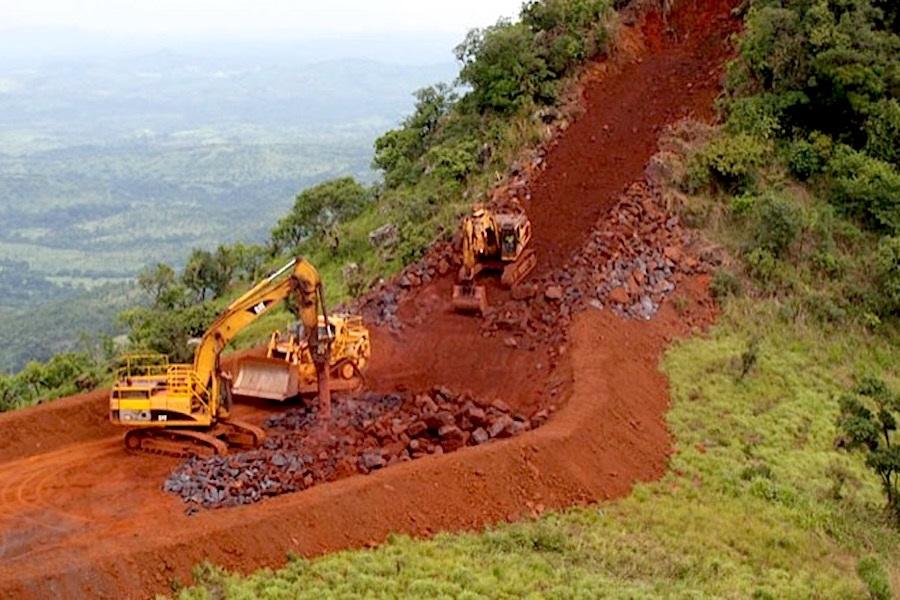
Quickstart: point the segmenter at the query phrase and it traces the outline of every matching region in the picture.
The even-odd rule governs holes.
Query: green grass
[[[200,585],[181,592],[181,598],[318,598],[375,597],[454,598],[588,598],[603,597],[866,598],[868,593],[863,577],[883,592],[885,580],[900,591],[900,534],[885,524],[880,491],[859,457],[834,450],[836,396],[861,371],[874,371],[896,384],[899,351],[894,341],[853,330],[837,335],[817,327],[779,321],[775,302],[733,301],[711,334],[677,343],[666,355],[662,367],[670,378],[673,404],[668,420],[678,448],[662,481],[638,486],[629,498],[547,515],[537,520],[500,526],[481,534],[442,534],[425,542],[397,536],[378,549],[337,553],[313,560],[294,559],[280,571],[263,570],[245,578],[205,566],[198,569]],[[741,357],[754,337],[759,339],[756,363],[743,379],[739,378]]]

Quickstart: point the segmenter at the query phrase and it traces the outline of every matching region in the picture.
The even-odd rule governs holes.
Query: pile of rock
[[[583,251],[572,262],[571,269],[585,299],[594,305],[607,305],[620,315],[648,320],[656,313],[663,300],[671,294],[684,277],[709,272],[717,261],[715,253],[702,250],[695,235],[683,227],[678,217],[667,213],[660,190],[643,182],[631,186],[611,213],[613,222],[595,228]]]
[[[603,221],[597,224],[582,249],[564,268],[540,278],[535,278],[513,289],[510,300],[491,309],[483,320],[483,330],[486,336],[503,335],[508,346],[533,349],[539,345],[549,348],[551,356],[565,350],[567,327],[574,313],[587,307],[601,309],[607,307],[621,316],[644,319],[650,319],[685,276],[708,272],[718,260],[713,252],[700,252],[693,235],[682,226],[678,218],[666,212],[661,194],[655,187],[640,183],[633,185]]]
[[[164,489],[183,498],[192,513],[200,506],[210,508],[254,503],[266,497],[302,490],[319,483],[358,473],[368,473],[395,463],[454,451],[463,447],[483,444],[495,439],[509,437],[541,425],[550,415],[544,409],[529,418],[516,414],[501,400],[486,402],[465,393],[456,393],[439,386],[425,393],[400,392],[385,394],[371,392],[339,398],[335,404],[331,421],[325,426],[318,421],[315,407],[300,408],[269,418],[266,424],[270,437],[262,448],[227,456],[189,459],[180,465],[165,482]]]
[[[398,307],[402,301],[420,287],[429,283],[436,278],[455,272],[459,265],[458,253],[454,251],[452,242],[438,242],[432,246],[422,259],[405,267],[401,273],[387,281],[383,281],[352,304],[349,310],[363,315],[367,322],[397,330],[402,329],[403,324],[397,315]]]

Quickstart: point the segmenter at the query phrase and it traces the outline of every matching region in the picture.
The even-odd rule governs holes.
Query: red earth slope
[[[671,445],[663,420],[668,401],[666,380],[657,370],[658,359],[671,337],[687,333],[689,320],[702,323],[710,314],[703,277],[688,280],[677,291],[698,314],[687,319],[667,301],[653,321],[624,320],[605,310],[579,314],[569,332],[571,347],[551,373],[538,354],[509,348],[498,338],[483,339],[475,321],[448,311],[449,278],[441,279],[420,290],[403,305],[401,314],[429,314],[421,323],[396,332],[376,328],[370,381],[377,390],[441,384],[489,397],[500,397],[522,412],[539,404],[549,376],[560,382],[564,405],[545,427],[511,439],[393,466],[368,476],[352,477],[253,505],[186,516],[180,499],[161,491],[161,483],[176,461],[125,454],[119,433],[105,423],[106,403],[104,393],[75,397],[0,417],[0,597],[144,597],[167,589],[171,579],[186,580],[193,564],[207,559],[241,571],[282,562],[288,549],[306,555],[378,543],[394,530],[424,536],[438,531],[471,529],[533,512],[627,494],[634,483],[662,475]],[[664,125],[684,116],[709,117],[728,50],[727,38],[737,27],[727,0],[684,0],[666,25],[654,12],[623,32],[624,50],[615,60],[597,66],[584,88],[585,113],[564,132],[546,156],[547,166],[533,182],[533,197],[526,207],[533,221],[541,272],[560,267],[632,181],[639,180]],[[242,417],[259,420],[267,413],[285,408],[259,403],[241,407]]]

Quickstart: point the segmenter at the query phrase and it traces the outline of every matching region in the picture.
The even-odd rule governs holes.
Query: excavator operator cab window
[[[320,325],[318,328],[318,335],[319,339],[334,339],[336,332],[335,326],[330,323],[326,325]]]
[[[515,257],[517,251],[518,239],[514,226],[503,227],[501,231],[501,252],[504,257]]]

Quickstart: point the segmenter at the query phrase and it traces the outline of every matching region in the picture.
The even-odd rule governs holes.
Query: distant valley
[[[200,57],[163,51],[129,58],[88,58],[39,64],[0,65],[0,372],[19,369],[28,359],[42,359],[73,345],[83,331],[115,331],[114,314],[128,303],[127,282],[144,266],[161,260],[180,265],[193,247],[215,248],[219,243],[260,241],[302,188],[333,176],[352,175],[369,182],[375,175],[370,168],[373,139],[399,122],[414,104],[410,90],[452,78],[456,68],[452,62],[429,65],[405,65],[342,58],[319,63],[291,57],[283,51],[273,55]]]

